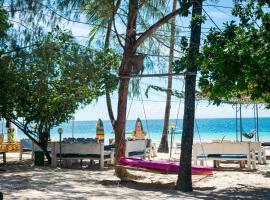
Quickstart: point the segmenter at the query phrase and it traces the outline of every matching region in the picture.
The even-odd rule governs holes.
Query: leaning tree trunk
[[[50,134],[50,132],[46,133],[42,133],[40,138],[38,139],[41,141],[37,141],[31,134],[32,133],[29,133],[27,129],[17,127],[19,128],[19,129],[23,131],[26,136],[33,142],[41,148],[44,152],[49,164],[51,164],[51,156],[47,148],[48,144],[48,137]],[[45,136],[44,138],[42,137]]]
[[[115,120],[114,113],[113,113],[111,100],[110,93],[107,89],[107,87],[105,88],[106,90],[106,100],[107,108],[109,116],[113,130],[115,131]],[[106,49],[109,48],[110,41],[110,37],[112,28],[113,17],[109,20],[108,24],[106,36],[105,40],[105,44],[104,48]]]
[[[27,125],[29,125],[30,122],[26,122],[22,123],[18,120],[14,120],[13,118],[6,116],[6,119],[10,121],[19,129],[33,142],[41,148],[44,152],[49,164],[51,163],[51,157],[49,152],[47,148],[48,144],[48,140],[50,136],[50,130],[51,128],[49,127],[44,130],[40,129],[38,133],[36,132],[34,133],[28,130]],[[38,140],[34,138],[38,138],[39,142]],[[13,115],[8,115],[11,116]]]
[[[128,78],[131,74],[132,67],[131,64],[137,48],[133,48],[136,41],[136,22],[138,11],[138,0],[130,0],[129,3],[128,20],[126,33],[125,44],[122,62],[119,71],[119,76],[124,78],[120,78],[120,81],[118,93],[118,98],[117,119],[115,125],[115,129],[116,133],[115,137],[116,151],[116,163],[118,163],[119,158],[125,155],[125,136],[126,114],[127,109],[128,91],[130,78]],[[121,179],[126,178],[126,171],[122,169],[116,168],[116,175]]]
[[[161,141],[159,145],[158,152],[162,152],[167,153],[169,152],[168,141],[168,129],[170,114],[171,104],[171,100],[172,80],[172,76],[170,75],[168,75],[168,88],[167,86],[168,91],[167,94],[165,111],[164,122],[163,131]],[[172,72],[172,65],[174,57],[174,52],[175,32],[175,17],[173,17],[171,21],[171,30],[170,43],[169,60],[168,73],[171,74]],[[174,0],[173,3],[173,7],[172,11],[175,11],[176,9],[177,0]]]
[[[118,102],[117,115],[117,119],[115,123],[116,137],[115,135],[116,143],[116,163],[118,163],[119,157],[124,156],[125,146],[125,133],[126,117],[127,103],[128,89],[130,78],[126,77],[130,77],[132,68],[131,64],[136,52],[137,48],[151,35],[161,26],[167,22],[173,17],[181,13],[182,12],[186,12],[187,7],[179,8],[174,12],[170,13],[159,20],[154,24],[147,30],[139,36],[139,37],[136,41],[136,23],[138,12],[139,6],[138,0],[129,0],[128,7],[128,11],[127,28],[125,38],[125,43],[123,57],[121,65],[119,71],[120,80],[118,94]],[[116,168],[115,172],[118,177],[122,178],[126,175],[126,171]]]
[[[106,35],[105,39],[105,43],[104,48],[107,49],[110,47],[110,38],[112,30],[112,26],[115,14],[117,11],[121,3],[121,0],[118,0],[117,2],[114,10],[111,17],[108,22]],[[111,123],[112,127],[115,133],[115,120],[114,113],[113,113],[111,100],[110,93],[107,89],[107,86],[106,89],[106,101],[108,113]]]
[[[187,74],[185,78],[185,98],[183,128],[181,148],[180,164],[180,168],[177,182],[176,189],[184,192],[193,191],[192,184],[192,175],[191,166],[193,138],[194,134],[195,104],[195,97],[196,81],[197,67],[195,61],[196,57],[199,53],[200,40],[201,30],[201,24],[202,4],[202,0],[192,1],[192,12],[191,33],[189,55],[189,59],[191,66],[187,70]]]

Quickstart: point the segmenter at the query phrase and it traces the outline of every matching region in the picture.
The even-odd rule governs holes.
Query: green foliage
[[[265,102],[269,104],[270,70],[269,66],[270,60],[270,33],[263,24],[258,28],[251,26],[247,28],[243,28],[243,26],[232,23],[226,25],[224,31],[211,30],[203,47],[203,54],[200,60],[201,74],[199,85],[203,93],[213,100],[215,104],[219,104],[223,100],[237,99],[244,102],[253,101]]]
[[[235,6],[233,10],[233,15],[240,17],[240,22],[238,26],[235,22],[225,23],[223,31],[215,29],[211,29],[202,48],[202,55],[197,56],[196,61],[201,74],[199,82],[199,86],[202,91],[203,95],[213,101],[213,103],[218,105],[222,102],[231,102],[240,101],[245,103],[256,102],[265,102],[270,106],[270,94],[268,90],[270,86],[270,70],[269,66],[270,60],[270,15],[266,10],[269,5],[266,1],[256,1],[234,0]],[[185,54],[182,58],[174,62],[174,71],[177,73],[184,72],[190,65],[188,57],[188,47],[184,38],[181,47]],[[199,21],[204,19],[200,18]]]
[[[183,36],[182,38],[181,36],[180,45],[182,52],[183,50],[184,55],[180,58],[174,61],[173,64],[173,71],[176,73],[183,73],[190,65],[190,63],[188,57],[188,49],[189,51],[188,45],[188,41],[187,37]]]
[[[190,66],[190,62],[187,56],[184,56],[180,58],[179,59],[174,61],[173,64],[173,71],[176,73],[181,73],[185,72],[188,67]]]
[[[18,127],[41,143],[45,140],[49,138],[49,130],[54,126],[56,126],[70,119],[76,110],[81,106],[87,105],[100,96],[105,94],[105,85],[110,86],[108,90],[114,90],[117,85],[115,77],[111,72],[111,69],[115,69],[119,64],[118,58],[111,50],[97,51],[91,49],[77,44],[72,36],[68,33],[57,30],[58,31],[49,33],[41,40],[35,43],[35,45],[26,50],[22,50],[7,57],[1,60],[0,75],[0,116],[15,122]],[[37,129],[32,128],[33,124],[37,125]],[[22,123],[20,118],[25,119]]]
[[[0,40],[6,36],[6,32],[11,26],[8,21],[8,17],[7,12],[0,7]]]
[[[196,25],[203,24],[205,22],[206,18],[206,16],[200,15],[196,15],[192,17],[192,21],[190,22],[194,25]]]
[[[254,0],[234,0],[234,7],[232,11],[232,14],[240,18],[241,25],[245,27],[251,27],[257,24],[260,19],[264,25],[266,23],[269,24],[269,20],[267,20],[267,16],[269,16],[269,13],[265,12],[270,6],[270,2],[268,1]]]
[[[180,46],[182,51],[187,52],[188,48],[188,38],[186,36],[182,36],[180,41],[180,45],[182,46]]]
[[[178,0],[180,5],[180,6],[184,12],[181,13],[181,16],[187,17],[190,13],[189,9],[192,5],[192,1],[190,0]]]

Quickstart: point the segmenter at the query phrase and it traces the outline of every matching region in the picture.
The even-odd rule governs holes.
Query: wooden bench
[[[261,164],[266,164],[266,151],[265,147],[263,147],[261,142],[257,141],[253,142],[255,141],[250,141],[251,149],[254,149],[255,153],[256,159],[258,159],[258,163]],[[232,141],[228,140],[213,140],[213,142],[222,143],[232,143]]]
[[[2,155],[4,165],[5,163],[6,165],[6,151],[0,151],[0,155]]]
[[[204,160],[222,161],[229,160],[235,161],[240,161],[243,166],[243,162],[247,161],[247,165],[250,170],[251,168],[251,163],[253,167],[253,169],[256,169],[256,159],[254,151],[255,151],[254,146],[250,144],[252,143],[250,142],[226,142],[222,143],[216,142],[212,142],[214,143],[197,143],[193,145],[193,152],[195,164],[197,164],[197,161],[200,160],[202,165]]]
[[[101,170],[102,169],[104,168],[104,162],[107,161],[112,162],[112,161],[114,157],[114,152],[110,150],[104,150],[104,143],[93,142],[83,143],[71,143],[73,144],[66,143],[62,143],[61,146],[61,155],[60,152],[60,146],[59,142],[52,142],[51,145],[52,161],[51,166],[56,168],[57,164],[57,159],[58,161],[61,157],[61,160],[79,160],[86,159],[95,160],[99,160]]]

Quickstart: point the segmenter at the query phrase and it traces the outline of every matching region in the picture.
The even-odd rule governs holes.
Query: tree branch
[[[124,49],[124,45],[122,43],[116,28],[115,20],[115,16],[113,20],[113,25],[115,30],[114,31],[118,40],[120,46]]]
[[[166,44],[166,43],[162,41],[157,37],[153,36],[154,40],[155,39],[161,44],[169,49],[170,49],[170,46]],[[186,53],[184,51],[180,51],[174,48],[171,48],[176,52],[182,54]]]
[[[134,46],[134,49],[136,49],[151,35],[160,27],[167,22],[172,18],[178,14],[180,14],[186,11],[187,8],[183,9],[182,7],[176,10],[177,11],[172,12],[169,14],[165,16],[154,24],[139,37],[136,42]]]

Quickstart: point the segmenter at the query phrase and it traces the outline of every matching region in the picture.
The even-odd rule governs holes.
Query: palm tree
[[[164,122],[162,136],[161,141],[159,145],[158,152],[162,152],[167,153],[169,152],[168,143],[168,127],[170,115],[171,103],[171,95],[172,95],[170,91],[172,90],[172,77],[170,74],[168,77],[168,83],[167,90],[168,90],[167,94],[165,110]],[[172,72],[172,66],[174,58],[174,54],[175,38],[175,16],[171,21],[171,28],[170,45],[169,58],[168,73],[171,74]],[[172,11],[175,11],[176,9],[177,0],[173,0],[173,6]]]
[[[94,33],[95,33],[99,32],[96,30],[102,30],[106,29],[106,33],[105,40],[104,49],[109,49],[110,47],[110,42],[114,20],[118,9],[121,4],[121,0],[113,1],[109,0],[93,1],[85,1],[69,0],[65,0],[58,5],[60,9],[65,11],[69,14],[71,14],[70,10],[76,8],[78,8],[88,19],[89,23],[97,25],[93,28],[95,29]],[[113,129],[115,130],[115,119],[112,107],[112,104],[110,95],[110,91],[109,91],[106,86],[106,101],[108,113]]]
[[[182,140],[181,146],[180,167],[176,188],[177,189],[185,192],[192,191],[192,177],[191,168],[192,150],[194,131],[195,106],[195,93],[196,83],[197,65],[195,61],[196,57],[199,53],[200,40],[201,34],[201,25],[202,21],[201,17],[202,13],[202,0],[192,1],[192,11],[191,30],[191,34],[188,57],[190,65],[187,69],[187,73],[189,73],[185,78],[185,95],[183,127]]]

